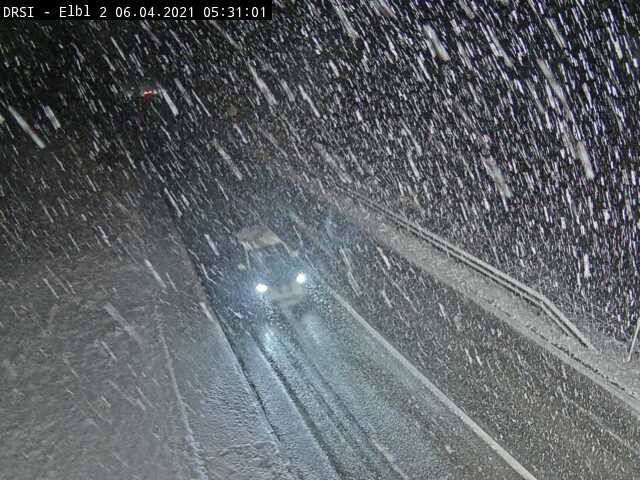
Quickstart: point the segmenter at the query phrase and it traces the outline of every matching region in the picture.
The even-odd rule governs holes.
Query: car
[[[246,277],[253,294],[264,300],[283,306],[294,306],[300,304],[306,296],[306,286],[308,278],[297,251],[291,249],[268,227],[264,225],[254,225],[242,229],[237,233],[236,237],[244,252],[243,262],[239,264],[239,269],[246,272]]]
[[[140,99],[149,101],[162,95],[162,86],[157,81],[149,81],[127,87],[123,91],[124,98],[130,101],[134,101]]]

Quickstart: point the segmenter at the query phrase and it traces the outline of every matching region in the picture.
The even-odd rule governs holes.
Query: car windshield
[[[289,259],[289,253],[283,244],[277,244],[252,251],[249,256],[250,260],[251,261],[264,267],[264,266],[268,267],[274,264],[286,263]]]

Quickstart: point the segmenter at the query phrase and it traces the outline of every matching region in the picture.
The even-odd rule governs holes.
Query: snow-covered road
[[[516,462],[516,469],[508,464],[503,452],[476,435],[452,409],[450,400],[443,401],[434,393],[432,384],[426,385],[379,341],[380,336],[367,331],[340,297],[334,295],[316,277],[309,280],[309,299],[303,306],[292,308],[268,308],[254,317],[242,319],[249,335],[239,335],[233,339],[250,380],[260,394],[267,415],[298,465],[305,465],[299,445],[313,444],[322,454],[320,478],[442,479],[449,478],[474,479],[483,473],[497,479],[535,478]],[[288,397],[293,402],[292,417],[284,418],[277,414]],[[256,364],[255,358],[267,360],[271,374],[264,375],[264,364]],[[291,433],[292,419],[304,425],[304,429]],[[282,390],[279,398],[273,393],[278,387]]]
[[[360,468],[372,475],[420,477],[413,469],[456,477],[509,465],[512,478],[628,478],[640,458],[635,446],[640,432],[632,391],[610,380],[602,354],[594,354],[565,336],[531,306],[403,231],[321,186],[314,192],[305,183],[270,182],[263,190],[256,180],[225,189],[224,196],[213,184],[197,209],[199,216],[183,216],[179,221],[184,238],[235,349],[248,372],[254,359],[265,356],[272,368],[257,367],[251,379],[270,417],[269,405],[277,405],[271,422],[275,430],[284,416],[287,432],[293,419],[306,423],[327,459],[326,470],[348,468],[348,479]],[[336,297],[321,286],[305,310],[290,315],[277,309],[268,310],[253,298],[255,292],[235,267],[242,256],[232,237],[244,225],[266,221],[308,262],[316,280],[330,285],[348,303],[336,305]],[[430,428],[442,418],[447,431],[457,431],[455,425],[463,425],[461,436],[481,440],[481,446],[458,442],[462,452],[454,465],[448,464],[448,447],[457,444],[449,437],[436,435]],[[349,455],[350,451],[366,442],[370,458],[400,458],[401,475],[384,460],[380,465],[363,455]],[[415,373],[409,384],[436,387],[418,395],[397,385],[409,372]],[[381,337],[400,354],[379,359],[385,348],[371,339]],[[238,214],[224,219],[220,211],[211,207],[221,202]],[[344,315],[353,308],[377,333],[370,335],[355,315]],[[487,464],[477,463],[473,451],[492,460]],[[294,399],[288,413],[281,406],[287,396]],[[352,425],[347,439],[337,425]],[[438,408],[447,404],[449,415],[442,417]],[[293,446],[303,443],[298,428]],[[285,393],[275,400],[277,383]],[[380,443],[371,432],[385,432]],[[393,415],[411,419],[406,425]],[[413,404],[422,415],[413,418]],[[408,424],[418,425],[416,437]],[[390,427],[379,418],[392,419]],[[365,424],[373,429],[362,435]],[[356,352],[356,363],[347,352]],[[391,397],[380,392],[394,391]]]

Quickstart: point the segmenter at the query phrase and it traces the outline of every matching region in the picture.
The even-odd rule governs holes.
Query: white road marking
[[[335,291],[324,282],[324,285],[331,294],[365,329],[374,338],[419,381],[431,391],[433,395],[437,398],[450,410],[482,440],[493,450],[514,470],[523,478],[529,480],[536,480],[536,477],[532,474],[507,451],[502,447],[470,417],[459,407],[452,401],[434,384],[426,377],[405,357],[397,350],[375,329],[362,317],[355,310],[350,304]]]

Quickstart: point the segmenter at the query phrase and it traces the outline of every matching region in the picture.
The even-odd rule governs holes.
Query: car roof
[[[246,227],[239,231],[236,236],[240,244],[247,250],[256,250],[279,244],[283,244],[282,240],[268,227],[263,225],[253,225],[255,226]]]

